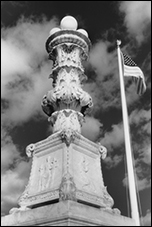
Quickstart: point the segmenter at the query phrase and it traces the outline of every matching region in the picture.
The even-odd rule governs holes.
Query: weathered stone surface
[[[76,202],[67,200],[68,201],[62,201],[58,203],[44,206],[30,210],[24,211],[20,211],[10,215],[3,217],[2,218],[2,226],[37,226],[35,225],[42,226],[135,226],[135,223],[133,219],[129,218],[102,210],[103,209],[93,207]]]
[[[70,199],[76,201],[86,202],[104,208],[113,206],[113,200],[108,193],[104,184],[101,169],[101,162],[100,160],[101,156],[99,150],[99,146],[92,142],[87,139],[80,134],[74,131],[70,140],[70,134],[66,135],[59,132],[53,134],[53,135],[42,141],[28,146],[27,150],[27,154],[32,157],[32,167],[30,176],[28,184],[25,190],[21,196],[19,200],[19,205],[24,208],[25,207],[32,208],[40,204],[48,201],[63,200]],[[67,136],[69,137],[67,142]]]

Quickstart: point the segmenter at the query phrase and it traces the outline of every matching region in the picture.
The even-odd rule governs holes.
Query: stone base
[[[113,199],[109,194],[104,184],[103,179],[101,168],[101,158],[99,150],[100,146],[87,139],[80,134],[70,130],[63,132],[63,131],[55,133],[44,140],[28,146],[27,148],[27,152],[32,158],[32,166],[29,181],[23,193],[19,199],[18,205],[22,208],[35,208],[39,206],[46,202],[53,203],[58,200],[70,200],[77,201],[94,206],[103,208],[112,207],[114,203]]]
[[[135,223],[133,219],[108,211],[105,210],[101,208],[97,208],[93,207],[73,201],[68,200],[66,201],[62,201],[54,204],[48,205],[25,211],[18,211],[15,213],[2,217],[1,226],[135,226]]]

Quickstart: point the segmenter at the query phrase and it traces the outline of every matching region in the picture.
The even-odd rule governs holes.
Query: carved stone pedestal
[[[85,138],[80,134],[70,130],[68,130],[55,133],[46,139],[38,143],[32,144],[27,147],[27,154],[32,157],[32,165],[31,172],[28,184],[19,201],[20,208],[15,208],[11,209],[10,213],[11,214],[2,218],[2,226],[20,226],[24,225],[29,226],[33,225],[64,226],[96,226],[109,225],[113,226],[122,225],[134,225],[134,222],[130,218],[121,217],[119,209],[112,209],[113,203],[113,199],[108,193],[104,184],[102,176],[100,155],[101,147]]]
[[[68,200],[66,201],[61,201],[57,203],[40,207],[30,210],[24,211],[20,211],[16,213],[3,217],[2,222],[2,226],[135,226],[134,220],[133,220],[129,218],[106,211],[102,209],[86,205],[76,202]]]
[[[91,205],[96,207],[111,208],[113,205],[113,200],[107,191],[103,181],[100,160],[100,148],[102,147],[94,143],[85,138],[80,134],[71,129],[55,133],[46,139],[42,141],[35,144],[32,144],[27,147],[27,154],[33,158],[32,167],[30,176],[28,184],[24,192],[21,196],[19,200],[19,206],[27,208],[33,208],[44,205],[46,203],[55,203],[62,200],[71,200]]]

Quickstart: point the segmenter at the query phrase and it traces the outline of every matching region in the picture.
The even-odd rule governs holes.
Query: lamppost
[[[81,133],[81,127],[84,120],[84,116],[87,109],[93,107],[92,99],[90,95],[82,89],[82,84],[87,77],[84,72],[83,62],[87,60],[89,51],[91,44],[87,32],[83,29],[77,29],[77,22],[74,17],[69,16],[65,16],[62,20],[60,24],[60,28],[54,28],[50,31],[50,35],[46,43],[46,49],[49,55],[49,57],[53,62],[52,73],[50,76],[53,80],[53,90],[49,91],[43,98],[42,103],[42,108],[45,113],[49,116],[49,120],[52,124],[53,128],[53,133],[60,131],[62,134],[62,138],[66,139],[67,144],[69,144],[71,139],[76,132]]]

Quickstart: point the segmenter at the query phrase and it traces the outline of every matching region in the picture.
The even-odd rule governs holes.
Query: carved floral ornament
[[[64,103],[64,108],[70,108],[74,109],[78,106],[80,107],[79,110],[80,112],[84,111],[88,108],[92,107],[93,105],[92,99],[90,95],[81,88],[81,84],[79,76],[77,74],[75,69],[72,69],[68,74],[66,70],[67,69],[61,69],[56,80],[55,88],[47,93],[43,98],[42,103],[42,108],[45,113],[49,116],[55,111],[59,110],[62,104],[63,105]]]
[[[35,144],[31,143],[33,144],[28,145],[26,148],[26,153],[28,157],[32,157],[33,153],[35,149]]]
[[[84,62],[87,58],[83,51],[77,45],[69,44],[64,44],[57,46],[54,50],[54,51],[49,54],[49,59],[53,61],[53,65],[52,70],[53,72],[61,68],[66,66],[70,67],[70,66],[78,68],[83,72],[84,72],[84,68],[82,62],[83,60]]]
[[[67,128],[78,132],[81,133],[81,126],[84,121],[84,116],[79,112],[74,111],[70,109],[64,109],[66,110],[57,111],[53,113],[49,119],[50,122],[51,120],[52,125],[54,125],[53,129],[53,133],[57,132],[61,130],[63,130]]]
[[[106,147],[105,147],[102,145],[100,144],[102,143],[98,143],[98,149],[101,159],[105,159],[107,155],[107,151]]]

